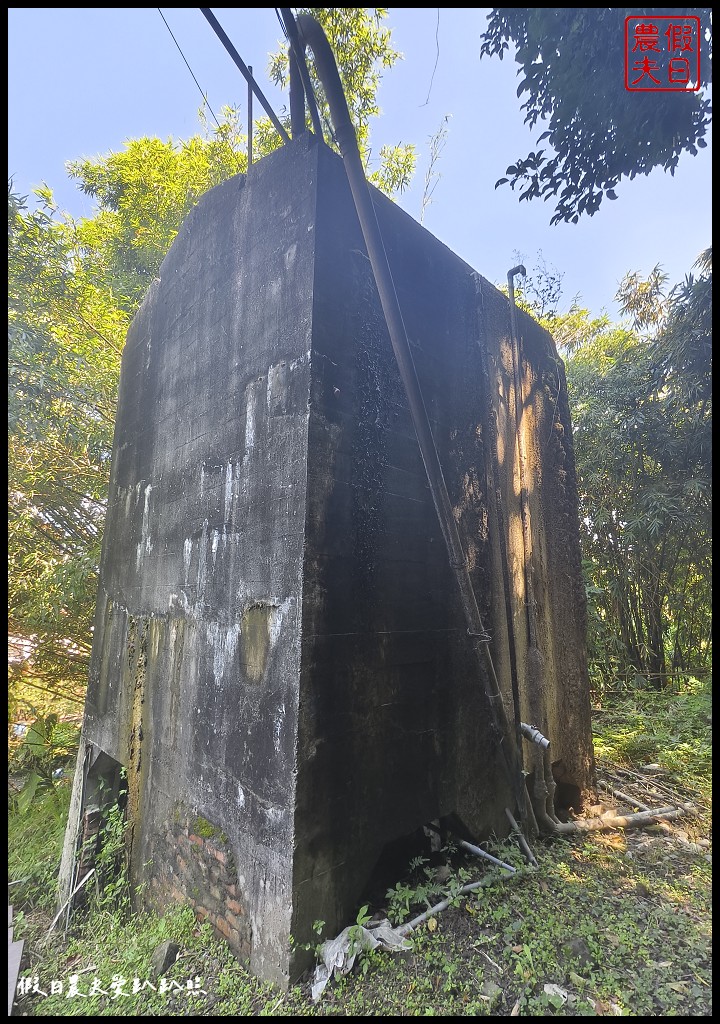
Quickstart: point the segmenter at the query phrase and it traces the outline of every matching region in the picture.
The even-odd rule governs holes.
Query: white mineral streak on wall
[[[269,636],[271,647],[274,647],[279,637],[284,620],[296,600],[294,596],[290,596],[280,603],[272,608],[269,620]]]
[[[227,670],[232,669],[240,635],[240,624],[234,624],[228,627],[216,622],[211,622],[206,625],[208,641],[213,652],[213,671],[216,684],[220,684]]]
[[[284,260],[286,268],[290,269],[295,260],[296,253],[297,249],[297,244],[293,242],[284,254]]]
[[[136,569],[140,569],[144,552],[146,555],[152,551],[152,540],[150,535],[149,520],[149,514],[150,496],[152,489],[152,485],[148,484],[143,493],[143,506],[141,532],[141,536],[136,548]],[[138,483],[137,488],[139,489],[142,484]]]
[[[277,716],[274,720],[273,737],[274,748],[277,754],[279,754],[281,749],[281,739],[283,723],[285,718],[286,711],[284,702],[282,703],[279,709]]]
[[[273,806],[261,806],[261,810],[269,824],[276,824],[282,822],[285,816],[285,811],[281,808]]]
[[[246,393],[247,397],[246,417],[245,438],[245,460],[248,459],[255,445],[255,408],[254,410],[255,397],[254,390],[249,387]]]
[[[149,553],[152,549],[152,542],[150,534],[149,519],[149,505],[150,495],[153,486],[149,484],[145,489],[144,498],[142,524],[142,535],[145,539],[145,550]]]
[[[199,545],[199,552],[196,585],[197,583],[196,602],[202,603],[204,599],[204,595],[207,578],[207,552],[208,530],[209,526],[207,518],[203,523],[203,527]]]
[[[185,573],[184,578],[185,585],[187,586],[189,582],[189,576],[192,554],[192,538],[188,538],[184,541],[183,552],[183,561]]]
[[[224,518],[227,523],[230,519],[230,514],[232,509],[233,495],[233,479],[234,467],[232,462],[228,462],[224,470],[225,478],[224,503]]]
[[[281,374],[284,364],[281,363],[271,366],[268,371],[266,390],[266,404],[268,409],[272,414],[273,408],[273,404],[276,399],[278,389],[282,387],[282,378]]]
[[[310,362],[311,355],[311,351],[309,350],[298,358],[290,362],[289,365],[290,370],[295,370],[300,366]]]

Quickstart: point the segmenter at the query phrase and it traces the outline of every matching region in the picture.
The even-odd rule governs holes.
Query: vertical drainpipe
[[[291,125],[293,138],[305,130],[305,108],[303,97],[307,100],[313,131],[319,140],[323,139],[322,126],[304,54],[304,47],[300,41],[297,24],[291,9],[279,8],[288,37],[289,45]]]
[[[247,98],[248,118],[247,151],[247,157],[248,169],[252,165],[253,159],[253,92],[251,84],[248,81],[248,94]],[[248,70],[252,78],[253,69],[249,65]]]
[[[490,639],[485,629],[475,596],[464,551],[421,392],[413,359],[373,203],[333,53],[321,26],[310,15],[299,15],[297,22],[301,43],[313,50],[317,72],[323,85],[330,109],[335,135],[343,157],[347,175],[379,294],[393,349],[403,383],[436,511],[447,549],[449,561],[459,589],[469,635],[483,643],[487,672],[482,675],[493,728],[520,813],[524,807],[524,784],[519,751],[505,713],[497,677],[487,643]]]

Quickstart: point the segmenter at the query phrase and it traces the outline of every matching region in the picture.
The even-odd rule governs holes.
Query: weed
[[[50,804],[58,816],[63,812],[57,796],[57,779],[62,776],[63,770],[77,747],[77,727],[60,723],[58,714],[52,713],[42,717],[37,717],[18,744],[11,748],[9,763],[9,773],[23,778],[22,788],[13,796],[14,810],[21,815],[26,814],[35,799],[50,794]]]
[[[409,862],[409,880],[399,882],[385,893],[388,901],[388,916],[391,921],[398,924],[407,918],[413,908],[428,909],[432,904],[434,899],[442,894],[447,895],[442,885],[435,880],[433,870],[429,865],[427,859],[423,857],[417,857]],[[413,877],[417,880],[412,882]]]
[[[15,1011],[18,1016],[549,1016],[711,1016],[711,866],[701,854],[673,841],[667,830],[638,834],[587,834],[535,845],[539,870],[495,875],[482,860],[453,857],[450,877],[440,886],[426,858],[413,858],[405,877],[387,892],[389,916],[398,921],[446,896],[454,903],[437,917],[435,930],[420,926],[413,934],[413,950],[404,957],[360,951],[358,970],[329,987],[318,1005],[311,1002],[306,985],[297,984],[284,993],[253,978],[206,925],[198,925],[189,907],[171,907],[163,918],[151,913],[127,915],[124,891],[102,891],[72,923],[65,942],[59,929],[45,939],[55,897],[63,830],[47,794],[32,802],[24,816],[13,810],[10,820],[10,878],[25,882],[11,888],[16,934],[26,941],[22,973],[29,991]],[[708,834],[710,778],[706,688],[691,687],[675,694],[627,693],[610,703],[608,695],[596,717],[597,757],[617,763],[630,755],[625,736],[649,734],[657,740],[653,759],[663,766],[663,782],[682,786],[697,801],[702,816],[686,827]],[[162,991],[149,970],[153,950],[166,938],[179,944],[180,956],[166,978],[182,988]],[[107,865],[123,848],[124,825],[121,815],[108,815],[104,831]],[[462,885],[481,876],[490,884],[459,897]],[[355,917],[356,941],[367,922],[369,907],[363,906]],[[67,984],[75,974],[85,996],[67,999]],[[126,995],[113,998],[113,978],[127,979]],[[70,789],[63,781],[56,789],[61,806],[66,808]],[[500,858],[512,864],[517,851],[502,847]],[[202,993],[188,994],[187,983],[200,979]],[[65,983],[63,994],[50,994],[51,980]],[[326,926],[317,920],[313,931],[319,940]],[[31,993],[34,977],[47,997]],[[107,994],[89,994],[95,981]]]

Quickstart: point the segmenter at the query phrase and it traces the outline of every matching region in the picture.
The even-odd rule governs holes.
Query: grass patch
[[[57,897],[57,881],[71,791],[70,780],[56,786],[54,792],[45,792],[42,797],[32,802],[25,814],[11,812],[9,818],[9,858],[8,867],[11,899],[15,907],[25,906],[42,911],[52,908]]]
[[[711,749],[711,680],[688,679],[679,692],[636,690],[606,696],[593,710],[593,729],[595,750],[598,759],[630,767],[641,767],[649,763],[659,764],[685,790],[691,791],[697,800],[710,803],[712,758]]]
[[[26,990],[15,1012],[32,1016],[574,1016],[588,1015],[711,1016],[711,867],[706,854],[673,836],[692,826],[695,836],[710,834],[709,688],[695,683],[679,694],[633,692],[606,698],[594,717],[598,763],[640,769],[649,762],[662,766],[662,781],[693,797],[701,812],[698,818],[638,832],[593,833],[534,844],[540,869],[503,877],[482,861],[452,857],[452,876],[438,885],[424,863],[416,858],[381,909],[405,919],[470,878],[487,877],[489,884],[471,895],[458,897],[451,907],[413,933],[413,951],[399,958],[385,953],[364,953],[352,974],[330,983],[320,1003],[312,1004],[307,983],[284,992],[255,980],[207,926],[199,926],[188,907],[174,907],[163,917],[146,913],[130,916],[126,900],[95,896],[84,918],[78,915],[66,940],[60,930],[47,937],[47,926],[53,911],[64,821],[51,801],[38,801],[25,816],[10,816],[10,877],[26,879],[12,891],[17,935],[27,940],[22,973]],[[165,939],[176,943],[181,953],[163,980],[152,976],[152,953]],[[499,844],[491,851],[505,860],[517,862],[517,849]],[[72,981],[83,995],[67,996]],[[51,992],[52,982],[63,984],[63,992]],[[68,786],[63,786],[61,801],[67,807]]]

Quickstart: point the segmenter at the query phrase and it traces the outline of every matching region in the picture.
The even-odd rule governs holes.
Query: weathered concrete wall
[[[251,951],[256,972],[280,980],[287,974],[292,887],[295,746],[299,679],[308,412],[314,258],[315,192],[307,180],[307,153],[295,151],[258,165],[249,183],[238,177],[207,193],[183,226],[131,328],[124,354],[85,736],[128,768],[129,811],[134,822],[133,869],[137,879],[147,878],[157,904],[179,887],[190,893],[191,885],[174,871],[177,829],[193,834],[192,820],[199,814],[227,836],[237,870],[237,945]]]
[[[385,844],[433,818],[454,816],[472,836],[505,829],[504,807],[512,801],[490,727],[478,661],[469,641],[399,376],[342,167],[323,150],[320,165],[308,467],[308,503],[297,800],[296,931],[308,920],[345,921],[351,916],[359,879],[367,876]],[[509,310],[507,299],[390,202],[377,194],[376,207],[423,394],[468,556],[479,606],[494,639],[491,646],[511,722],[513,713],[497,517],[492,494],[491,436],[499,419],[506,434],[498,467],[505,505],[523,719],[548,730],[559,777],[577,798],[593,778],[584,640],[585,608],[580,568],[577,508],[563,371],[550,337],[527,316],[520,319],[526,380],[523,428],[530,438],[535,577],[544,671],[540,680],[529,671],[518,475],[514,429]]]
[[[472,837],[503,830],[510,793],[489,723],[478,659],[466,629],[341,161],[305,137],[255,165],[247,182],[235,178],[207,194],[188,218],[130,330],[124,359],[84,740],[127,767],[133,870],[158,905],[184,894],[265,977],[284,983],[292,973],[289,937],[308,942],[313,920],[324,919],[329,932],[346,924],[383,846],[432,819],[451,816]],[[524,426],[532,453],[533,567],[544,669],[540,682],[528,673],[522,535],[518,544],[518,486],[507,299],[379,193],[376,205],[424,393],[510,718],[513,712],[499,531],[505,532],[512,580],[515,645],[521,667],[523,712],[541,714],[568,794],[588,788],[592,770],[575,487],[562,373],[551,339],[528,318],[521,319],[526,383]],[[495,509],[494,488],[501,489],[507,518]]]

